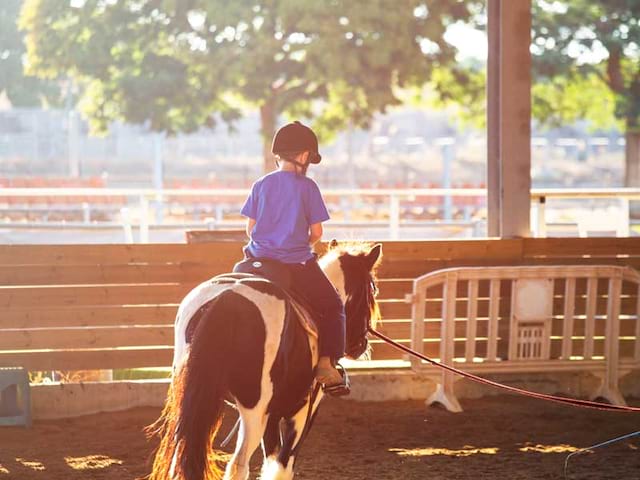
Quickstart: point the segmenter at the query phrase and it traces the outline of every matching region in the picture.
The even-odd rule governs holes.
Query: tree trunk
[[[275,101],[272,99],[268,99],[260,108],[261,128],[261,132],[263,144],[263,170],[265,174],[275,169],[274,157],[271,152],[271,146],[274,133],[275,135],[277,114],[275,107]]]
[[[624,182],[625,187],[640,187],[640,131],[628,129],[625,135],[625,184]]]

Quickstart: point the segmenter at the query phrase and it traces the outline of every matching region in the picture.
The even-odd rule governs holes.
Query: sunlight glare
[[[540,445],[542,444],[533,445],[525,444],[524,447],[519,448],[519,451],[525,452],[548,453],[569,453],[574,452],[580,450],[579,448],[572,446],[563,444],[557,445]]]
[[[88,455],[90,456],[78,457],[65,457],[66,462],[73,470],[95,470],[107,468],[113,465],[123,465],[123,460],[114,459],[104,455]]]
[[[429,456],[442,455],[458,457],[464,457],[479,454],[494,455],[498,453],[499,449],[495,447],[479,448],[469,446],[465,446],[461,449],[457,450],[452,450],[445,448],[427,448],[405,449],[394,448],[388,450],[400,456],[411,457]]]
[[[0,474],[8,474],[10,473],[1,463],[0,466]]]
[[[16,458],[16,462],[21,464],[23,466],[36,471],[43,471],[45,470],[45,466],[41,463],[37,461],[29,461],[22,458]]]

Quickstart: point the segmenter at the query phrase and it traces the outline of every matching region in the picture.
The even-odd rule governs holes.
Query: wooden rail
[[[178,303],[193,286],[217,274],[228,271],[241,255],[242,242],[225,241],[196,244],[96,245],[2,245],[0,252],[0,366],[24,366],[30,370],[103,369],[170,366],[172,358],[172,327]],[[413,280],[421,275],[443,268],[470,266],[570,264],[575,265],[608,264],[640,268],[640,239],[628,238],[555,239],[400,241],[383,242],[383,261],[378,273],[380,280],[381,331],[409,346],[411,337],[411,306],[405,302],[405,295],[411,293]],[[510,297],[509,289],[501,291],[501,302],[492,304],[488,301],[490,287],[481,283],[470,288],[460,286],[455,306],[456,316],[468,314],[467,298],[477,298],[475,315],[479,319],[490,316],[503,316]],[[438,333],[442,316],[442,291],[435,289],[425,304],[425,332]],[[636,316],[639,293],[623,285],[620,309],[622,316]],[[373,341],[373,359],[399,359],[401,355],[390,346]],[[575,344],[585,341],[579,337],[591,326],[580,314],[574,318]],[[440,337],[431,335],[424,343],[424,353],[439,356]],[[574,286],[576,307],[583,310],[586,285],[578,280]],[[607,307],[607,295],[598,289],[597,299],[591,306],[597,317]],[[501,335],[501,331],[489,331],[480,319],[475,327],[478,336]],[[468,340],[461,322],[455,334],[456,349]],[[621,335],[636,338],[640,333],[626,323],[621,326]],[[552,352],[561,347],[552,342]],[[595,342],[594,353],[601,347]]]

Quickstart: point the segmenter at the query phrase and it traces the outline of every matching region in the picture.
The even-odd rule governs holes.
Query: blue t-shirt
[[[272,258],[287,263],[300,263],[309,260],[313,255],[309,241],[310,226],[327,220],[330,218],[318,186],[312,179],[294,172],[284,171],[276,171],[263,176],[255,182],[241,212],[243,216],[257,220],[251,234],[251,239],[245,248],[252,256]]]

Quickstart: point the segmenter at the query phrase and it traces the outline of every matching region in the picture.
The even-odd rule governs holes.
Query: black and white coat
[[[210,447],[220,425],[224,399],[232,399],[240,413],[240,426],[235,451],[224,472],[224,480],[243,480],[249,478],[249,460],[262,441],[264,457],[261,479],[291,479],[307,420],[314,415],[322,397],[321,391],[316,397],[311,395],[318,356],[317,336],[304,329],[298,317],[301,313],[279,287],[261,278],[224,276],[201,284],[187,295],[179,306],[175,327],[175,343],[172,384],[162,416],[151,428],[162,437],[150,480],[184,479],[191,480],[218,478],[220,454],[211,451]],[[345,304],[347,323],[347,355],[356,358],[367,350],[366,330],[378,315],[373,271],[381,256],[381,245],[372,248],[332,249],[319,260],[320,266],[336,288]]]

